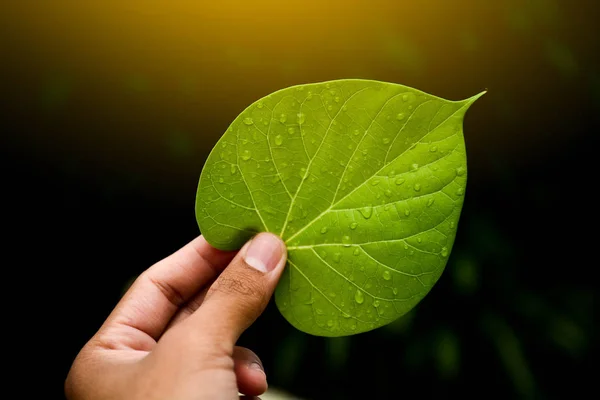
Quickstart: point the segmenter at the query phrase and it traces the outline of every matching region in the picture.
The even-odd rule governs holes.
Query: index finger
[[[203,237],[199,236],[176,252],[155,264],[140,275],[134,282],[105,322],[104,326],[124,325],[142,331],[156,340],[160,337],[177,310],[205,285],[213,279],[222,271],[235,255],[236,251],[221,251],[211,246]]]

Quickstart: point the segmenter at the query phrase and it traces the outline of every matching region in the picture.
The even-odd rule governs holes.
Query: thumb
[[[228,265],[209,289],[202,305],[189,319],[191,324],[201,331],[203,336],[209,336],[217,342],[230,346],[232,350],[239,337],[258,317],[264,310],[268,303],[280,278],[286,262],[287,256],[286,246],[279,237],[271,233],[260,233],[243,246],[231,263]]]

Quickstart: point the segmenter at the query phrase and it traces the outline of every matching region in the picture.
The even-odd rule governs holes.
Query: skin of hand
[[[264,310],[270,299],[286,263],[287,255],[285,244],[274,234],[260,233],[243,246],[238,252],[226,252],[215,249],[200,236],[170,256],[158,262],[138,277],[97,332],[85,345],[74,360],[65,382],[65,393],[68,400],[98,400],[110,399],[147,400],[238,399],[241,394],[251,398],[265,392],[267,388],[266,376],[259,357],[250,350],[235,345],[240,336]]]

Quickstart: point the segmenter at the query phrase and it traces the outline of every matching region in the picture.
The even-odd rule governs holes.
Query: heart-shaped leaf
[[[257,232],[268,231],[280,235],[288,247],[288,262],[275,294],[277,306],[287,320],[301,331],[320,336],[343,336],[371,330],[388,323],[409,311],[425,296],[441,275],[453,245],[466,187],[466,156],[462,125],[466,110],[482,93],[464,101],[448,101],[402,85],[369,80],[337,80],[282,89],[253,103],[236,118],[210,154],[200,176],[196,200],[196,217],[201,231],[208,242],[220,249],[238,249]]]

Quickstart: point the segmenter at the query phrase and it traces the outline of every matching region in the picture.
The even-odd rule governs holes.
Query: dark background
[[[476,397],[509,398],[569,398],[594,389],[592,366],[598,344],[594,310],[598,285],[594,277],[598,264],[597,225],[594,218],[600,103],[600,3],[592,0],[425,1],[318,1],[186,2],[127,2],[3,1],[0,5],[1,162],[6,239],[3,254],[6,345],[18,349],[13,370],[26,393],[40,389],[45,398],[61,398],[62,385],[73,358],[106,317],[131,279],[199,234],[194,215],[195,190],[205,158],[226,127],[247,105],[277,89],[296,84],[343,78],[366,78],[405,84],[451,100],[465,99],[485,89],[489,92],[469,109],[464,124],[470,178],[456,242],[444,274],[431,292],[410,314],[379,330],[350,337],[330,339],[308,336],[292,328],[272,305],[240,340],[261,355],[272,386],[306,399]]]

